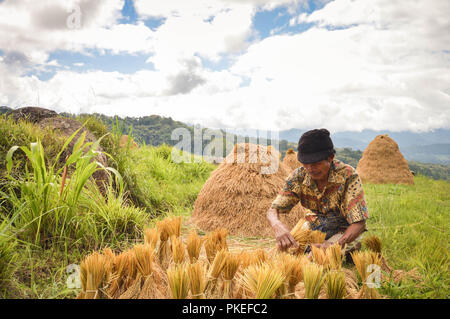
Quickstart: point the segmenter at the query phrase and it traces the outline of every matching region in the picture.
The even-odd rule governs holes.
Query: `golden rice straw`
[[[169,219],[168,220],[168,226],[169,236],[173,236],[180,237],[181,233],[181,226],[182,218],[180,217],[173,217]]]
[[[367,299],[376,299],[381,298],[377,291],[375,287],[369,287],[367,284],[367,279],[368,275],[367,272],[369,265],[374,264],[380,266],[381,264],[381,259],[378,253],[370,251],[366,251],[362,252],[355,252],[351,253],[352,258],[355,265],[361,278],[363,285],[360,292],[359,297]]]
[[[106,268],[105,270],[106,261],[105,257],[97,252],[95,252],[85,258],[81,263],[80,268],[80,274],[82,286],[83,295],[84,299],[99,299],[103,296],[100,290],[105,282],[106,274]]]
[[[222,294],[224,299],[228,299],[233,298],[232,294],[233,290],[233,279],[238,269],[240,263],[239,259],[239,255],[234,254],[227,252],[225,259],[225,263],[223,271],[223,294]]]
[[[114,271],[108,289],[108,294],[110,298],[118,298],[121,293],[121,286],[124,280],[127,269],[128,254],[124,252],[116,256],[113,262],[114,266]]]
[[[336,243],[326,248],[326,255],[328,263],[329,268],[331,269],[340,270],[342,266],[342,259],[343,259],[341,246],[337,241]]]
[[[186,270],[186,266],[183,264],[172,264],[167,270],[168,281],[172,296],[173,299],[186,299],[188,295],[189,289],[189,279],[188,274]]]
[[[283,283],[284,279],[281,271],[271,265],[266,263],[259,265],[251,265],[245,270],[243,275],[241,279],[244,287],[250,292],[255,299],[268,299],[272,298]]]
[[[295,254],[303,254],[305,250],[310,239],[311,230],[298,228],[297,229],[297,226],[291,230],[291,234],[297,242],[299,246],[295,251]]]
[[[105,282],[109,285],[111,282],[113,278],[114,268],[115,253],[109,248],[105,248],[103,251],[103,255],[105,258],[105,265],[106,275]]]
[[[324,281],[323,270],[323,266],[312,263],[304,264],[303,271],[303,279],[305,290],[305,298],[310,299],[318,299],[319,294]]]
[[[346,293],[345,275],[342,271],[332,270],[330,270],[326,275],[326,294],[328,299],[343,299]]]
[[[170,235],[173,231],[173,226],[172,221],[168,219],[164,219],[164,220],[157,222],[157,229],[160,235],[160,244],[158,250],[158,254],[160,265],[165,269],[168,267],[171,250],[168,240],[169,240]]]
[[[320,244],[325,242],[326,235],[327,234],[320,231],[315,230],[310,233],[310,242],[312,243],[316,243]]]
[[[136,261],[136,265],[138,270],[144,279],[152,273],[153,257],[153,250],[151,245],[147,244],[138,244],[134,246],[134,252]]]
[[[145,244],[149,245],[154,248],[153,249],[153,250],[156,249],[160,234],[157,228],[145,228],[144,233],[144,240]]]
[[[211,263],[218,251],[219,251],[223,249],[228,250],[226,239],[228,232],[226,229],[222,228],[211,232],[205,236],[205,244],[204,244],[207,257],[208,261]]]
[[[200,254],[202,243],[202,241],[195,230],[192,230],[189,234],[187,238],[187,242],[186,245],[190,261],[192,263],[196,262],[198,259]]]
[[[217,281],[225,265],[227,253],[227,250],[223,249],[222,248],[216,255],[209,269],[208,274],[208,281],[206,287],[206,296],[210,298],[215,298],[217,294],[216,290],[217,286]]]
[[[192,299],[205,299],[205,290],[207,282],[206,277],[205,269],[204,264],[198,261],[187,266],[187,272],[189,280],[189,284],[191,292]]]
[[[276,262],[276,266],[281,270],[285,280],[283,284],[278,291],[281,298],[295,298],[295,287],[303,278],[302,268],[304,264],[309,262],[305,256],[299,257],[293,256],[289,254],[283,253],[277,256]]]
[[[311,246],[311,252],[313,257],[313,261],[317,264],[322,266],[327,267],[329,262],[326,254],[324,250],[325,249],[314,247],[316,246]]]
[[[388,264],[386,260],[382,255],[382,243],[379,237],[375,235],[373,235],[365,238],[364,238],[363,242],[366,247],[372,251],[377,253],[380,255],[381,259],[381,266],[384,271],[388,272],[392,272],[392,269]]]
[[[171,244],[173,261],[176,263],[180,263],[184,262],[185,252],[185,248],[183,244],[182,240],[174,235],[173,234],[170,238]]]

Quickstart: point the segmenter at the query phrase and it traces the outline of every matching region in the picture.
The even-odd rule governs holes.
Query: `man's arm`
[[[298,243],[296,241],[292,236],[287,226],[280,221],[278,215],[278,211],[274,208],[270,208],[267,212],[266,216],[270,224],[274,231],[277,242],[278,248],[283,251],[284,251],[293,245],[296,249],[298,247]]]
[[[343,235],[339,240],[338,243],[342,246],[349,243],[353,242],[357,237],[363,233],[366,227],[366,222],[367,221],[363,220],[362,221],[356,222],[350,225],[346,230]]]

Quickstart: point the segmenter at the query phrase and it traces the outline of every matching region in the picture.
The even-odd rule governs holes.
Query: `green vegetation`
[[[392,298],[449,298],[449,252],[448,252],[450,221],[449,217],[450,207],[450,183],[445,181],[435,181],[423,176],[415,176],[415,186],[365,184],[364,187],[370,215],[368,222],[368,234],[375,234],[381,238],[383,246],[383,252],[390,266],[394,269],[410,270],[417,267],[422,279],[419,283],[408,279],[400,283],[391,282],[383,286],[381,292],[388,295]]]

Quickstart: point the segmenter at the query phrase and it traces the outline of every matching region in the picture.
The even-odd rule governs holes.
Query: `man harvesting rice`
[[[284,187],[273,202],[267,213],[267,218],[274,231],[278,246],[282,251],[292,246],[297,247],[298,245],[286,225],[279,220],[279,214],[288,213],[299,201],[306,210],[304,229],[318,230],[327,234],[324,243],[315,245],[324,249],[335,242],[346,248],[347,253],[360,247],[361,234],[365,231],[368,214],[360,178],[353,167],[334,159],[335,150],[328,129],[315,129],[302,134],[298,144],[298,159],[303,165],[292,172],[286,180]]]

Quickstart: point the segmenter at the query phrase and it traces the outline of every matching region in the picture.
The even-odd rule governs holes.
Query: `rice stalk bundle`
[[[355,265],[361,278],[363,285],[360,291],[359,297],[367,299],[374,299],[381,298],[377,291],[375,287],[368,287],[367,282],[368,273],[367,273],[369,266],[374,264],[380,266],[381,266],[381,258],[379,254],[371,251],[365,251],[363,252],[355,252],[351,253],[352,258]]]
[[[225,259],[225,263],[223,271],[223,294],[222,294],[224,299],[229,299],[233,297],[232,295],[233,289],[233,279],[238,269],[240,262],[239,257],[238,255],[227,252]]]
[[[293,237],[297,242],[299,246],[297,250],[294,252],[297,254],[303,254],[306,248],[309,241],[310,241],[311,231],[310,229],[302,229],[303,224],[305,223],[305,219],[301,219],[294,227],[290,232]]]
[[[103,255],[105,258],[105,269],[106,275],[105,282],[109,284],[113,278],[114,268],[115,253],[109,248],[105,248],[103,251]]]
[[[329,262],[327,256],[327,255],[324,249],[315,247],[316,246],[311,246],[311,252],[313,257],[313,261],[317,264],[326,267],[328,267]]]
[[[189,280],[189,284],[191,292],[192,299],[205,299],[205,290],[207,282],[206,277],[206,271],[204,265],[199,261],[194,262],[196,263],[192,263],[187,266],[187,272]]]
[[[342,266],[342,261],[343,259],[341,246],[337,241],[336,243],[326,248],[326,255],[328,263],[328,268],[336,270],[340,270]]]
[[[381,254],[382,248],[382,243],[379,237],[375,235],[373,235],[371,236],[365,237],[363,241],[364,245],[370,250],[377,253]]]
[[[168,227],[169,237],[172,236],[180,237],[181,233],[181,226],[182,218],[180,217],[173,217],[169,219],[168,220]]]
[[[105,257],[97,252],[95,252],[85,258],[81,263],[80,268],[80,275],[81,279],[82,289],[84,299],[100,299],[102,296],[101,288],[102,289],[105,282],[106,275],[105,266],[106,261]]]
[[[186,245],[190,261],[192,263],[196,262],[198,260],[200,253],[202,244],[202,240],[201,239],[198,235],[196,231],[192,230],[188,235]]]
[[[140,277],[138,270],[136,257],[134,249],[129,249],[124,252],[125,256],[125,264],[124,275],[121,287],[122,295],[121,294],[122,298],[129,299],[135,296],[135,291],[139,290],[135,286],[136,282]],[[126,297],[122,296],[124,293]],[[130,288],[130,290],[127,294],[127,292]]]
[[[154,253],[151,245],[147,244],[137,244],[139,245],[135,245],[133,249],[134,251],[136,263],[137,268],[142,277],[145,278],[151,274],[152,273],[153,265],[153,257]]]
[[[205,243],[204,243],[206,255],[209,262],[211,263],[218,251],[222,250],[223,249],[228,250],[226,239],[228,232],[225,228],[221,228],[207,234],[205,237]]]
[[[176,263],[180,263],[184,262],[185,252],[185,248],[183,244],[182,240],[174,235],[172,235],[170,239],[171,243],[172,254],[173,260]]]
[[[282,273],[285,279],[282,286],[278,289],[277,295],[282,298],[295,298],[295,287],[302,279],[302,267],[304,263],[304,258],[297,258],[297,257],[286,253],[282,253],[277,256],[276,262],[276,266]]]
[[[313,263],[309,263],[303,266],[303,279],[305,291],[305,298],[310,299],[318,299],[319,294],[322,286],[324,282],[323,270],[323,266]]]
[[[114,263],[114,271],[111,280],[111,282],[108,288],[108,294],[110,298],[118,298],[121,292],[121,287],[126,275],[128,259],[128,254],[124,252],[120,254],[115,256]]]
[[[225,265],[227,254],[227,250],[223,249],[216,254],[214,259],[208,271],[208,280],[206,288],[206,296],[212,298],[218,297],[217,296],[217,281]]]
[[[164,220],[157,222],[157,229],[160,235],[160,244],[158,248],[158,253],[159,261],[161,266],[166,269],[168,266],[170,257],[171,249],[168,241],[171,233],[173,232],[173,228],[172,221],[168,219],[164,219]]]
[[[330,270],[326,275],[326,294],[328,299],[343,299],[346,293],[346,289],[345,276],[343,272],[335,270]]]
[[[136,277],[132,282],[130,279],[128,287],[123,294],[122,294],[117,298],[120,299],[137,299],[141,291],[142,285],[144,280],[141,274],[139,273],[138,272]]]
[[[320,231],[314,230],[316,231],[311,231],[310,236],[310,243],[316,243],[320,244],[325,242],[326,235],[327,234]]]
[[[154,248],[153,249],[153,250],[156,249],[160,234],[157,228],[145,228],[144,233],[144,240],[145,244],[149,245]]]
[[[244,287],[252,294],[253,298],[258,299],[268,299],[272,298],[283,283],[284,279],[282,272],[278,269],[269,264],[265,263],[260,265],[251,265],[245,270],[241,279]]]
[[[186,299],[188,295],[189,291],[189,279],[188,274],[186,270],[186,266],[183,264],[172,264],[167,270],[168,281],[172,296],[173,299]]]

